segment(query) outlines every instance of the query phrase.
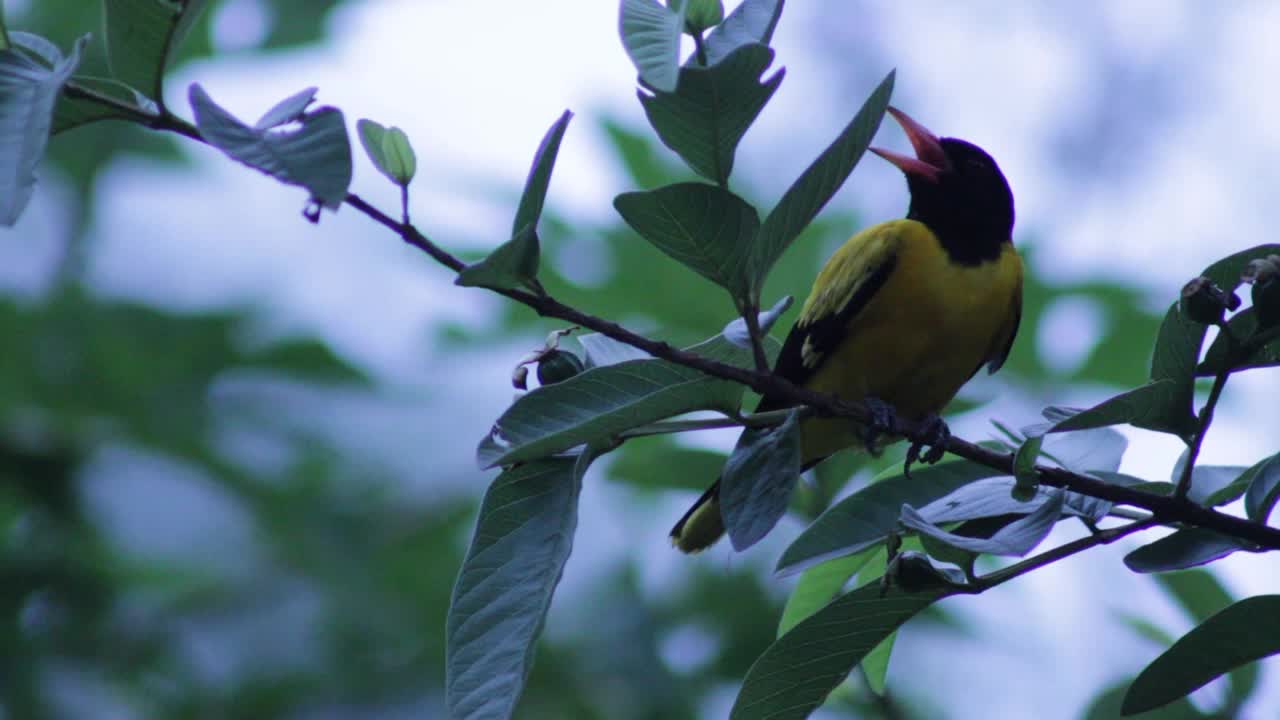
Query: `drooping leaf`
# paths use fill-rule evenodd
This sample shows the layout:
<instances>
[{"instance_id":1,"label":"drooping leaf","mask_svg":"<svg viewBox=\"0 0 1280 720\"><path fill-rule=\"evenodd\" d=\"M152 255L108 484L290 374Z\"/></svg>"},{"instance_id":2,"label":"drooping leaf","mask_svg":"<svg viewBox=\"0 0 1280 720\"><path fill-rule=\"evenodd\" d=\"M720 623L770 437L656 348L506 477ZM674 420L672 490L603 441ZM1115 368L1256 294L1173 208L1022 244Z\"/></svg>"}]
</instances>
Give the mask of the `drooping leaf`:
<instances>
[{"instance_id":1,"label":"drooping leaf","mask_svg":"<svg viewBox=\"0 0 1280 720\"><path fill-rule=\"evenodd\" d=\"M785 71L780 70L762 82L760 77L773 61L773 51L764 45L751 44L741 47L721 62L709 68L694 66L680 69L677 88L672 92L637 93L650 123L664 144L679 155L695 172L724 187L731 173L737 145L781 82Z\"/></svg>"},{"instance_id":2,"label":"drooping leaf","mask_svg":"<svg viewBox=\"0 0 1280 720\"><path fill-rule=\"evenodd\" d=\"M118 80L141 91L163 105L163 76L173 52L180 45L191 25L208 0L186 0L182 2L172 2L168 0L104 0L107 53L112 75Z\"/></svg>"},{"instance_id":3,"label":"drooping leaf","mask_svg":"<svg viewBox=\"0 0 1280 720\"><path fill-rule=\"evenodd\" d=\"M872 559L878 549L872 547L855 554L830 560L811 567L802 573L785 606L780 620L777 635L780 637L831 601L852 577Z\"/></svg>"},{"instance_id":4,"label":"drooping leaf","mask_svg":"<svg viewBox=\"0 0 1280 720\"><path fill-rule=\"evenodd\" d=\"M1242 472L1227 484L1214 490L1198 502L1210 507L1216 507L1233 501L1246 494L1259 472L1268 466L1276 456L1270 456L1259 461ZM1195 488L1195 482L1193 478L1193 491Z\"/></svg>"},{"instance_id":5,"label":"drooping leaf","mask_svg":"<svg viewBox=\"0 0 1280 720\"><path fill-rule=\"evenodd\" d=\"M621 0L619 27L623 45L636 68L642 82L662 92L672 92L676 89L678 80L680 40L684 29L684 7L682 2L678 9L673 9L653 0Z\"/></svg>"},{"instance_id":6,"label":"drooping leaf","mask_svg":"<svg viewBox=\"0 0 1280 720\"><path fill-rule=\"evenodd\" d=\"M745 45L755 43L768 46L784 5L784 0L745 0L707 35L704 42L707 64L713 66L719 63L739 48ZM691 57L687 64L698 63L696 55Z\"/></svg>"},{"instance_id":7,"label":"drooping leaf","mask_svg":"<svg viewBox=\"0 0 1280 720\"><path fill-rule=\"evenodd\" d=\"M262 131L272 129L300 119L305 113L307 107L315 101L315 96L318 91L317 87L311 86L282 100L263 114L253 128Z\"/></svg>"},{"instance_id":8,"label":"drooping leaf","mask_svg":"<svg viewBox=\"0 0 1280 720\"><path fill-rule=\"evenodd\" d=\"M512 236L516 236L526 227L536 227L541 216L549 186L551 176L562 140L573 113L566 110L552 125L545 134L536 152L525 184L512 227Z\"/></svg>"},{"instance_id":9,"label":"drooping leaf","mask_svg":"<svg viewBox=\"0 0 1280 720\"><path fill-rule=\"evenodd\" d=\"M622 343L602 334L596 333L582 335L577 338L584 351L584 363L587 369L620 363L630 360L647 359L652 358L649 354L633 346Z\"/></svg>"},{"instance_id":10,"label":"drooping leaf","mask_svg":"<svg viewBox=\"0 0 1280 720\"><path fill-rule=\"evenodd\" d=\"M902 505L900 521L907 527L958 548L972 552L1020 557L1024 556L1042 542L1054 525L1062 516L1065 493L1056 489L1049 494L1049 499L1032 513L1003 527L988 538L974 538L949 532L928 521L920 512L908 505Z\"/></svg>"},{"instance_id":11,"label":"drooping leaf","mask_svg":"<svg viewBox=\"0 0 1280 720\"><path fill-rule=\"evenodd\" d=\"M1169 381L1173 384L1168 390L1154 396L1160 402L1150 404L1146 415L1139 420L1130 421L1137 427L1176 434L1186 439L1194 434L1197 422L1193 410L1195 371L1207 326L1190 319L1182 313L1179 304L1175 302L1169 309L1158 333L1153 353L1150 377L1153 382Z\"/></svg>"},{"instance_id":12,"label":"drooping leaf","mask_svg":"<svg viewBox=\"0 0 1280 720\"><path fill-rule=\"evenodd\" d=\"M531 462L502 473L489 488L482 503L475 533L455 586L447 620L446 699L454 720L510 718L531 668L536 641L540 635L553 594L571 550L577 521L577 501L583 476L576 457Z\"/></svg>"},{"instance_id":13,"label":"drooping leaf","mask_svg":"<svg viewBox=\"0 0 1280 720\"><path fill-rule=\"evenodd\" d=\"M562 382L539 388L521 397L501 416L478 450L478 460L483 467L504 465L550 455L585 443L608 440L625 430L690 411L702 409L736 412L744 386L703 374L687 367L651 358L593 368ZM751 355L718 336L688 350L709 358L745 367L751 364Z\"/></svg>"},{"instance_id":14,"label":"drooping leaf","mask_svg":"<svg viewBox=\"0 0 1280 720\"><path fill-rule=\"evenodd\" d=\"M535 281L540 266L540 242L533 225L528 225L512 239L499 246L484 259L461 270L455 278L455 285L467 287L484 287L496 289L509 289L524 285L529 286Z\"/></svg>"},{"instance_id":15,"label":"drooping leaf","mask_svg":"<svg viewBox=\"0 0 1280 720\"><path fill-rule=\"evenodd\" d=\"M1125 423L1150 429L1159 424L1169 408L1177 405L1178 395L1177 385L1170 379L1156 381L1113 397L1091 408L1079 412L1055 424L1048 432L1053 433L1096 428Z\"/></svg>"},{"instance_id":16,"label":"drooping leaf","mask_svg":"<svg viewBox=\"0 0 1280 720\"><path fill-rule=\"evenodd\" d=\"M1225 673L1244 664L1280 653L1280 595L1261 595L1242 600L1217 613L1182 637L1141 672L1126 693L1121 713L1131 714L1159 707L1187 695Z\"/></svg>"},{"instance_id":17,"label":"drooping leaf","mask_svg":"<svg viewBox=\"0 0 1280 720\"><path fill-rule=\"evenodd\" d=\"M880 542L897 528L902 504L922 507L974 481L999 475L999 471L963 460L946 460L935 465L913 469L911 478L903 478L900 472L866 487L833 505L808 527L784 552L777 565L777 573L785 575L803 570L825 560L856 553Z\"/></svg>"},{"instance_id":18,"label":"drooping leaf","mask_svg":"<svg viewBox=\"0 0 1280 720\"><path fill-rule=\"evenodd\" d=\"M205 140L234 159L269 175L285 183L306 188L314 199L331 209L336 209L345 199L352 173L351 150L342 112L334 107L322 107L299 117L299 129L281 130L261 130L249 127L217 105L198 84L192 84L189 94L197 126Z\"/></svg>"},{"instance_id":19,"label":"drooping leaf","mask_svg":"<svg viewBox=\"0 0 1280 720\"><path fill-rule=\"evenodd\" d=\"M935 525L941 525L979 519L1013 515L1026 515L1034 512L1051 500L1058 490L1045 487L1038 488L1028 500L1019 500L1013 496L1012 491L1015 486L1015 480L1008 476L995 476L981 479L960 487L945 496L916 509L922 518ZM1099 511L1087 496L1066 492L1064 496L1063 512L1096 521L1105 515L1109 507Z\"/></svg>"},{"instance_id":20,"label":"drooping leaf","mask_svg":"<svg viewBox=\"0 0 1280 720\"><path fill-rule=\"evenodd\" d=\"M763 284L763 279L776 261L805 227L812 221L843 183L861 158L879 127L892 93L895 75L892 70L873 92L850 122L835 139L786 191L777 205L763 221L754 253L753 267L758 284Z\"/></svg>"},{"instance_id":21,"label":"drooping leaf","mask_svg":"<svg viewBox=\"0 0 1280 720\"><path fill-rule=\"evenodd\" d=\"M750 258L752 243L759 228L759 220L754 208L736 195L720 187L699 183L680 183L649 191L625 193L615 197L614 206L626 222L640 235L669 256L729 291L739 303L749 296L752 285Z\"/></svg>"},{"instance_id":22,"label":"drooping leaf","mask_svg":"<svg viewBox=\"0 0 1280 720\"><path fill-rule=\"evenodd\" d=\"M726 463L721 477L720 506L727 533L735 550L742 551L759 541L772 529L785 513L789 499L799 478L801 463L801 442L799 412L794 409L779 426L743 429L736 448Z\"/></svg>"},{"instance_id":23,"label":"drooping leaf","mask_svg":"<svg viewBox=\"0 0 1280 720\"><path fill-rule=\"evenodd\" d=\"M908 593L892 588L883 594L879 582L872 582L844 595L797 625L767 648L749 670L730 715L731 720L767 718L771 720L796 720L807 717L868 653L917 613L951 593L942 589Z\"/></svg>"},{"instance_id":24,"label":"drooping leaf","mask_svg":"<svg viewBox=\"0 0 1280 720\"><path fill-rule=\"evenodd\" d=\"M1040 453L1043 442L1043 436L1037 435L1028 438L1020 445L1014 455L1013 470L1016 482L1012 491L1013 498L1025 501L1035 496L1038 486L1038 477L1036 469L1036 463Z\"/></svg>"},{"instance_id":25,"label":"drooping leaf","mask_svg":"<svg viewBox=\"0 0 1280 720\"><path fill-rule=\"evenodd\" d=\"M35 170L44 154L50 134L55 104L63 86L78 66L87 36L76 42L68 56L64 57L52 44L37 36L14 31L10 36L12 47L0 51L0 225L11 226L16 223L31 197L36 183ZM26 50L40 57L43 63L30 57Z\"/></svg>"},{"instance_id":26,"label":"drooping leaf","mask_svg":"<svg viewBox=\"0 0 1280 720\"><path fill-rule=\"evenodd\" d=\"M1252 545L1243 540L1200 528L1184 528L1149 544L1138 548L1125 556L1124 562L1133 572L1146 573L1185 569L1212 562L1237 551L1251 549Z\"/></svg>"}]
</instances>

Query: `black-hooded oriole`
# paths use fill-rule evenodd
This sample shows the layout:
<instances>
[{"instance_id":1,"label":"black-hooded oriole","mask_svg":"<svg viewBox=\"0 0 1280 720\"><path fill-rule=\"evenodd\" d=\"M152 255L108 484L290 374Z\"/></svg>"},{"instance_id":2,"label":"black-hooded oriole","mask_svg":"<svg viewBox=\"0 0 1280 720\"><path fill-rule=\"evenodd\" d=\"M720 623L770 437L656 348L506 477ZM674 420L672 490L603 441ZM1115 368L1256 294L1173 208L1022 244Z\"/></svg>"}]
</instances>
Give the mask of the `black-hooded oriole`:
<instances>
[{"instance_id":1,"label":"black-hooded oriole","mask_svg":"<svg viewBox=\"0 0 1280 720\"><path fill-rule=\"evenodd\" d=\"M893 408L901 418L932 422L963 385L985 365L992 374L1003 365L1017 332L1021 313L1022 265L1011 239L1015 211L1011 189L994 159L978 146L956 138L939 138L901 111L889 108L915 149L915 158L878 148L871 149L905 173L911 200L907 217L866 228L845 242L823 266L774 366L774 373L794 383L850 401L868 401ZM689 554L710 547L724 532L716 481L670 531L673 545ZM842 418L811 418L802 422L802 467L808 469L838 450L865 443L866 430ZM756 411L779 409L785 405L776 398L765 395Z\"/></svg>"}]
</instances>

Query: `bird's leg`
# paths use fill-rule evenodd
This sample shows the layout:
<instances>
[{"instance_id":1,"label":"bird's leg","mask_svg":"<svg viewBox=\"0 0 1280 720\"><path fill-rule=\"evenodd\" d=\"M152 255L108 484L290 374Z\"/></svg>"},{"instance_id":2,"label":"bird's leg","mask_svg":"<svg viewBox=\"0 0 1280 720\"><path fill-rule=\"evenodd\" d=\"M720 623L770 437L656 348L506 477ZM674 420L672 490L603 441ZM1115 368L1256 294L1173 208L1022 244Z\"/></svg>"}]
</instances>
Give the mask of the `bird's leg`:
<instances>
[{"instance_id":1,"label":"bird's leg","mask_svg":"<svg viewBox=\"0 0 1280 720\"><path fill-rule=\"evenodd\" d=\"M904 466L904 474L910 477L910 468L914 463L933 464L940 460L944 454L946 445L951 436L949 428L939 415L932 413L922 421L921 427L925 440L913 440L907 451ZM928 450L922 451L927 444Z\"/></svg>"},{"instance_id":2,"label":"bird's leg","mask_svg":"<svg viewBox=\"0 0 1280 720\"><path fill-rule=\"evenodd\" d=\"M880 436L892 434L896 427L897 421L896 412L893 406L884 401L874 397L865 397L864 403L870 414L870 421L865 429L864 440L867 450L874 455L878 455L877 442Z\"/></svg>"}]
</instances>

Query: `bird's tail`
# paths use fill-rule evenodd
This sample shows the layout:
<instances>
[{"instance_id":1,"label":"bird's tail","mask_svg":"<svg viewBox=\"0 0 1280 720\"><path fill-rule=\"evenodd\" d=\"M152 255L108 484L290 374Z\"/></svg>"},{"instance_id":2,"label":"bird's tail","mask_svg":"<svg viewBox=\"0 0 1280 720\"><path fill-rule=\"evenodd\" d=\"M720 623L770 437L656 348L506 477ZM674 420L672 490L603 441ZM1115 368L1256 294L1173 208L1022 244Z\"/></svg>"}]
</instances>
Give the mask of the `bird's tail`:
<instances>
[{"instance_id":1,"label":"bird's tail","mask_svg":"<svg viewBox=\"0 0 1280 720\"><path fill-rule=\"evenodd\" d=\"M725 532L719 504L719 493L720 483L718 478L689 509L674 526L669 534L673 546L685 553L691 554L700 552L714 544Z\"/></svg>"}]
</instances>

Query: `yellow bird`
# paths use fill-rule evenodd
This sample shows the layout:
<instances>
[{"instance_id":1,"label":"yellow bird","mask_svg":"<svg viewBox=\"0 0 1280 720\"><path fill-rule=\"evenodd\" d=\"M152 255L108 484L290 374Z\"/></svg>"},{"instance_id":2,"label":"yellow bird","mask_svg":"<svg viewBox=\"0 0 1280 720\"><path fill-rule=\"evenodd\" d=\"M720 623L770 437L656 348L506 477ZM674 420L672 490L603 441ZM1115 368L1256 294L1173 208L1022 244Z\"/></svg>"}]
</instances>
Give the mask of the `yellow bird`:
<instances>
[{"instance_id":1,"label":"yellow bird","mask_svg":"<svg viewBox=\"0 0 1280 720\"><path fill-rule=\"evenodd\" d=\"M1011 189L994 159L975 144L953 138L939 138L901 111L889 108L915 149L915 158L878 148L871 149L905 173L911 200L907 217L866 228L845 242L822 268L774 366L774 373L794 383L850 401L865 401L883 417L892 408L901 418L929 423L939 438L947 431L938 414L984 364L992 374L1004 364L1017 332L1021 315L1022 263L1011 241L1015 209ZM717 480L670 531L673 545L687 553L699 552L716 542L724 532ZM867 430L841 418L810 418L801 425L802 467L806 470L837 451L867 442ZM766 395L756 411L785 408L781 400Z\"/></svg>"}]
</instances>

